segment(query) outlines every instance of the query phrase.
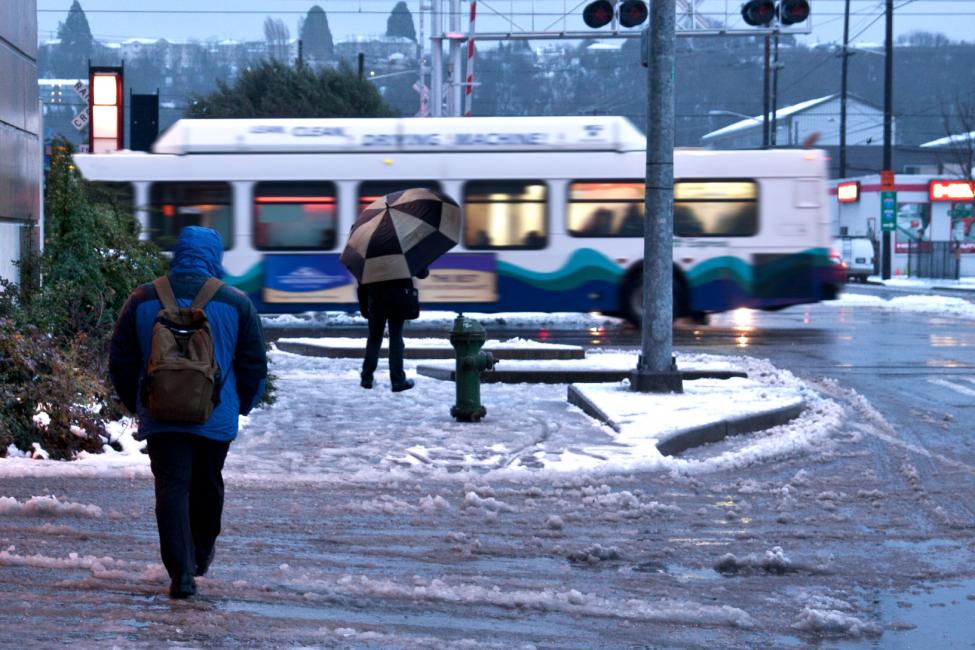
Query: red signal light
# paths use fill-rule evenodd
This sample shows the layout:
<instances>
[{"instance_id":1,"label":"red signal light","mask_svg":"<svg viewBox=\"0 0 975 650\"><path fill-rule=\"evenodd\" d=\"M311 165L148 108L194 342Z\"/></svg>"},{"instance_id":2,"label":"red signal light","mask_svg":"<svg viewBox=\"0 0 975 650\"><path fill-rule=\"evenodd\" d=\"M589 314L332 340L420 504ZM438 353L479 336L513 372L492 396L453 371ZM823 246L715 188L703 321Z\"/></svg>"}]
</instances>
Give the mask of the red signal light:
<instances>
[{"instance_id":1,"label":"red signal light","mask_svg":"<svg viewBox=\"0 0 975 650\"><path fill-rule=\"evenodd\" d=\"M779 10L779 14L780 20L783 25L790 25L805 21L810 16L810 7L807 0L783 0L780 5Z\"/></svg>"},{"instance_id":2,"label":"red signal light","mask_svg":"<svg viewBox=\"0 0 975 650\"><path fill-rule=\"evenodd\" d=\"M612 21L614 13L614 8L612 3L607 0L597 0L588 4L583 10L583 19L586 25L591 28L601 28L608 24Z\"/></svg>"},{"instance_id":3,"label":"red signal light","mask_svg":"<svg viewBox=\"0 0 975 650\"><path fill-rule=\"evenodd\" d=\"M772 22L776 14L776 9L772 0L750 0L742 5L741 12L743 18L746 23L751 26L767 26Z\"/></svg>"},{"instance_id":4,"label":"red signal light","mask_svg":"<svg viewBox=\"0 0 975 650\"><path fill-rule=\"evenodd\" d=\"M639 25L646 21L648 16L648 8L646 4L643 0L624 0L619 8L619 21L621 26L628 28L634 27Z\"/></svg>"}]
</instances>

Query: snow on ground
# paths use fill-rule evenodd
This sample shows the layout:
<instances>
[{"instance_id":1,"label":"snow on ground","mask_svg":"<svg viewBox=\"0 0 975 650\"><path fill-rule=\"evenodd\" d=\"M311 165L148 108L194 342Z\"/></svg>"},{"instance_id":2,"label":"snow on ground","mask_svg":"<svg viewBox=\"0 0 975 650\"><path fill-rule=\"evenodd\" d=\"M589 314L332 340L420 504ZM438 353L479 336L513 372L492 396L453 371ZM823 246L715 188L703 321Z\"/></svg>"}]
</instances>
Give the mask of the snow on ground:
<instances>
[{"instance_id":1,"label":"snow on ground","mask_svg":"<svg viewBox=\"0 0 975 650\"><path fill-rule=\"evenodd\" d=\"M896 297L888 299L877 296L845 292L841 294L837 300L827 302L822 304L843 307L871 307L897 311L903 311L915 313L928 313L946 316L952 316L975 319L975 304L962 298L936 295L912 295Z\"/></svg>"},{"instance_id":2,"label":"snow on ground","mask_svg":"<svg viewBox=\"0 0 975 650\"><path fill-rule=\"evenodd\" d=\"M90 504L83 504L67 501L63 501L54 496L35 496L21 502L12 497L0 496L0 516L19 515L45 515L52 516L69 515L85 517L100 518L104 512L100 507Z\"/></svg>"},{"instance_id":3,"label":"snow on ground","mask_svg":"<svg viewBox=\"0 0 975 650\"><path fill-rule=\"evenodd\" d=\"M744 369L751 379L686 381L688 394L696 399L693 407L669 405L666 395L645 414L633 413L633 424L619 433L594 421L566 402L566 385L483 384L481 396L489 414L481 423L458 423L448 413L455 400L455 384L418 376L414 390L390 393L385 361L381 361L374 390L359 388L360 360L316 358L276 351L271 352L271 372L276 376L277 402L241 419L241 432L227 460L227 477L233 480L336 482L392 481L430 475L461 480L480 475L531 481L553 475L600 475L647 471L695 473L749 465L769 458L789 456L822 444L839 421L840 407L809 389L791 374L763 361L746 357L730 358L703 354L677 355L681 368ZM651 422L686 422L714 408L714 399L733 399L739 407L767 406L773 400L786 400L802 396L811 407L795 421L764 433L741 437L747 442L707 458L670 458L656 452L653 432L640 428ZM144 443L133 439L131 422L113 423L109 433L123 451L106 446L104 454L82 454L71 463L19 458L0 459L0 476L149 476L148 457L141 451ZM635 367L635 352L591 352L585 361L545 363L599 367ZM627 401L638 397L610 383L602 388L625 395ZM369 506L378 512L402 506L394 503L376 503ZM417 361L406 360L407 375L415 378ZM754 396L750 402L742 397L746 385Z\"/></svg>"},{"instance_id":4,"label":"snow on ground","mask_svg":"<svg viewBox=\"0 0 975 650\"><path fill-rule=\"evenodd\" d=\"M615 325L621 323L620 319L595 313L558 312L554 313L540 312L485 313L465 312L466 316L476 319L484 326L492 326L523 327L533 329L545 328L564 329L574 329ZM278 329L329 326L364 326L368 322L357 312L332 312L308 312L297 314L285 314L263 317L264 327ZM447 330L451 328L458 312L444 311L422 310L418 319L411 321L408 330L441 328Z\"/></svg>"},{"instance_id":5,"label":"snow on ground","mask_svg":"<svg viewBox=\"0 0 975 650\"><path fill-rule=\"evenodd\" d=\"M296 337L294 338L282 338L278 341L307 345L348 350L364 350L367 338L335 337ZM487 340L484 345L484 349L578 349L577 345L545 343L523 338L513 338L503 341L493 339ZM449 338L404 338L406 348L441 349L453 350ZM382 348L388 348L388 338L383 338Z\"/></svg>"},{"instance_id":6,"label":"snow on ground","mask_svg":"<svg viewBox=\"0 0 975 650\"><path fill-rule=\"evenodd\" d=\"M956 289L971 290L975 290L975 277L964 277L956 280L948 279L915 278L901 277L893 277L887 280L883 280L880 276L870 276L868 279L869 282L895 288L910 288L929 289L937 287L947 287Z\"/></svg>"}]
</instances>

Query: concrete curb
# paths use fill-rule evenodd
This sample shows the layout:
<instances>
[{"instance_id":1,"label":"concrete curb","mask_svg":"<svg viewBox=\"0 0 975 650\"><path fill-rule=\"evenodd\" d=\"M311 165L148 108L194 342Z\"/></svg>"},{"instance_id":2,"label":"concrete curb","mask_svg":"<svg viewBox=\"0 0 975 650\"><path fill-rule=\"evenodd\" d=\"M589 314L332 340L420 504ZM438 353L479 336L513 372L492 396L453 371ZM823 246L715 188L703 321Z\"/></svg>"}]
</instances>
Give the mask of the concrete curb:
<instances>
[{"instance_id":1,"label":"concrete curb","mask_svg":"<svg viewBox=\"0 0 975 650\"><path fill-rule=\"evenodd\" d=\"M806 405L804 400L796 404L737 417L725 419L676 431L666 439L657 443L657 448L662 454L673 456L695 447L719 441L731 436L755 432L785 424L797 417L805 410ZM588 415L606 424L618 432L621 428L620 424L614 421L574 385L569 385L567 397L568 402L579 407Z\"/></svg>"},{"instance_id":2,"label":"concrete curb","mask_svg":"<svg viewBox=\"0 0 975 650\"><path fill-rule=\"evenodd\" d=\"M530 383L553 384L589 383L614 383L629 378L632 369L573 368L548 370L542 369L507 369L503 367L481 372L481 383ZM688 370L681 371L682 379L686 381L706 378L719 379L727 379L735 377L747 378L747 373L740 371L726 371ZM440 380L447 381L455 381L455 371L453 367L434 365L418 365L417 374Z\"/></svg>"},{"instance_id":3,"label":"concrete curb","mask_svg":"<svg viewBox=\"0 0 975 650\"><path fill-rule=\"evenodd\" d=\"M560 348L488 348L484 349L500 360L577 360L585 358L585 351L582 347ZM362 348L334 347L279 340L274 343L279 350L302 355L325 358L362 359L364 352L364 343ZM405 347L404 358L410 359L443 360L455 358L455 351L451 348ZM380 352L381 358L388 358L388 348L383 348Z\"/></svg>"}]
</instances>

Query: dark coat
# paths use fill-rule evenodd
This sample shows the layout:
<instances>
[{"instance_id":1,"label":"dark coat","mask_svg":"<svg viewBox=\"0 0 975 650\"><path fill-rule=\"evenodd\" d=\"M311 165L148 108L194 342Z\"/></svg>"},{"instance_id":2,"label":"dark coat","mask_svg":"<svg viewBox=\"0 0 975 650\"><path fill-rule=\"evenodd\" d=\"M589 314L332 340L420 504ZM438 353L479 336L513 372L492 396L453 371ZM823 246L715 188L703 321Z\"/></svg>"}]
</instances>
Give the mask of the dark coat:
<instances>
[{"instance_id":1,"label":"dark coat","mask_svg":"<svg viewBox=\"0 0 975 650\"><path fill-rule=\"evenodd\" d=\"M251 300L238 289L224 285L204 309L213 334L215 359L219 367L222 384L219 403L206 423L197 425L179 424L181 431L220 441L234 440L238 430L238 416L249 413L263 394L267 375L266 349L260 319ZM151 419L143 402L142 389L151 347L152 329L161 304L151 282L135 289L124 306L116 324L111 343L109 371L116 392L126 408L140 416L139 437L163 431L172 431L174 426ZM191 226L183 229L174 252L169 279L180 306L188 306L209 277L221 277L222 245L218 234L210 229Z\"/></svg>"},{"instance_id":2,"label":"dark coat","mask_svg":"<svg viewBox=\"0 0 975 650\"><path fill-rule=\"evenodd\" d=\"M369 318L373 314L379 316L396 318L397 314L391 313L387 307L396 301L393 297L394 292L415 288L412 278L408 278L357 285L357 295L360 311L364 317ZM425 269L417 273L416 278L423 279L429 276L429 271Z\"/></svg>"}]
</instances>

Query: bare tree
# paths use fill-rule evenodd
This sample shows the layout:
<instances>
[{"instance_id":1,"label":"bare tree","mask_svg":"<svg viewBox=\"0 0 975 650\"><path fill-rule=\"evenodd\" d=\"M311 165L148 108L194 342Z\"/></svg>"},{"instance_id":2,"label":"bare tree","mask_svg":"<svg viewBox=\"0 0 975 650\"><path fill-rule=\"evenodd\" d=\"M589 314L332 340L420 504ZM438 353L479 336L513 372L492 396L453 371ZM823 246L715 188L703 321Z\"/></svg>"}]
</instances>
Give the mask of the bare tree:
<instances>
[{"instance_id":1,"label":"bare tree","mask_svg":"<svg viewBox=\"0 0 975 650\"><path fill-rule=\"evenodd\" d=\"M289 57L289 49L290 31L283 20L267 17L263 25L265 40L267 44L267 52L269 58L279 61L286 61Z\"/></svg>"}]
</instances>

